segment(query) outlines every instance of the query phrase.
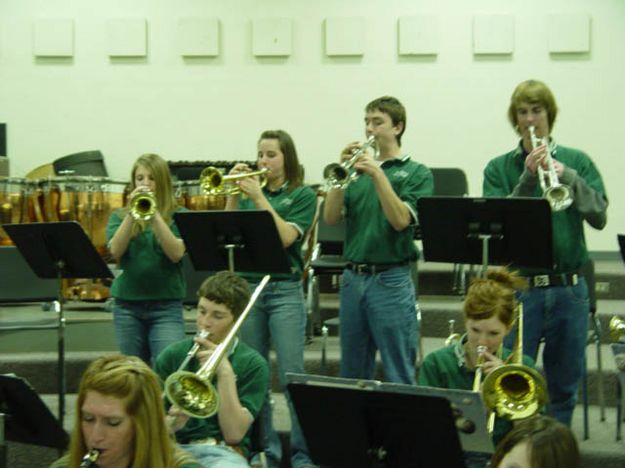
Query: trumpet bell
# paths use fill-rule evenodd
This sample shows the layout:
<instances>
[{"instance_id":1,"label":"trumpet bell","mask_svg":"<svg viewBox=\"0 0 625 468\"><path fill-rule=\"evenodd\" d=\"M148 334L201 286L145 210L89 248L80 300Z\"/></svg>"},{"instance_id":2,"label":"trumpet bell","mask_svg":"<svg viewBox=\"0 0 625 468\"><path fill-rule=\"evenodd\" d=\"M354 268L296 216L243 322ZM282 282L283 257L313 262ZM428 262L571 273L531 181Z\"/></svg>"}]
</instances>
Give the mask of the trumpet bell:
<instances>
[{"instance_id":1,"label":"trumpet bell","mask_svg":"<svg viewBox=\"0 0 625 468\"><path fill-rule=\"evenodd\" d=\"M192 417L201 418L208 418L216 414L219 407L219 395L211 382L203 379L196 374L188 371L179 371L170 375L165 382L165 392L172 404L178 407L186 414Z\"/></svg>"},{"instance_id":2,"label":"trumpet bell","mask_svg":"<svg viewBox=\"0 0 625 468\"><path fill-rule=\"evenodd\" d=\"M541 409L547 402L547 393L545 380L539 372L534 369L518 364L509 364L497 368L490 372L483 382L482 391L485 406L502 418L510 420L520 420L531 416Z\"/></svg>"},{"instance_id":3,"label":"trumpet bell","mask_svg":"<svg viewBox=\"0 0 625 468\"><path fill-rule=\"evenodd\" d=\"M543 196L549 203L553 211L561 211L567 209L571 205L573 200L571 196L571 193L568 187L564 185L558 185L547 188L544 192Z\"/></svg>"},{"instance_id":4,"label":"trumpet bell","mask_svg":"<svg viewBox=\"0 0 625 468\"><path fill-rule=\"evenodd\" d=\"M622 340L625 336L625 321L617 316L613 316L609 323L609 333L611 338L613 342L618 342Z\"/></svg>"},{"instance_id":5,"label":"trumpet bell","mask_svg":"<svg viewBox=\"0 0 625 468\"><path fill-rule=\"evenodd\" d=\"M202 170L200 177L200 187L202 191L206 194L212 195L217 192L223 189L223 181L224 177L218 169L214 167L210 166Z\"/></svg>"},{"instance_id":6,"label":"trumpet bell","mask_svg":"<svg viewBox=\"0 0 625 468\"><path fill-rule=\"evenodd\" d=\"M139 192L133 196L130 202L130 213L135 220L142 221L148 221L154 216L157 207L156 200L152 192Z\"/></svg>"}]
</instances>

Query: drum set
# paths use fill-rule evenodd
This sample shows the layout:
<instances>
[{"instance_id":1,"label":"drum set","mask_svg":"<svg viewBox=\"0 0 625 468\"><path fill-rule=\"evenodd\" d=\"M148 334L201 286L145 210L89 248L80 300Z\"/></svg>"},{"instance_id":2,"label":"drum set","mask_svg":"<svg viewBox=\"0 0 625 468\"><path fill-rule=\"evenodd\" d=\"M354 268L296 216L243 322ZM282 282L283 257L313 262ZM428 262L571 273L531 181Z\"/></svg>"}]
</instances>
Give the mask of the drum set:
<instances>
[{"instance_id":1,"label":"drum set","mask_svg":"<svg viewBox=\"0 0 625 468\"><path fill-rule=\"evenodd\" d=\"M107 177L79 176L46 176L48 177L30 178L0 177L0 246L12 246L12 241L2 228L2 224L71 221L77 221L83 228L98 252L108 263L111 259L106 244L106 228L109 217L113 211L126 206L129 189L129 181L112 179ZM207 210L224 209L226 198L207 194L202 191L199 180L174 181L174 189L179 205L192 210ZM64 295L67 300L103 301L109 297L109 284L103 284L101 280L66 280Z\"/></svg>"}]
</instances>

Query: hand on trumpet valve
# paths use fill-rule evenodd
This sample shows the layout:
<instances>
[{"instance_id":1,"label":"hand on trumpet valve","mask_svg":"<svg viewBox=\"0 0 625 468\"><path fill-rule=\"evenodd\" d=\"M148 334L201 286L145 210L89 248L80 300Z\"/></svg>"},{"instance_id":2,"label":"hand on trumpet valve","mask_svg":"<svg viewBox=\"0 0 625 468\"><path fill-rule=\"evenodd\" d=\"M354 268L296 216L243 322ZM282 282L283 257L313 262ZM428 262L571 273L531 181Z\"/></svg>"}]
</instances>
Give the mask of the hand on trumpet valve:
<instances>
[{"instance_id":1,"label":"hand on trumpet valve","mask_svg":"<svg viewBox=\"0 0 625 468\"><path fill-rule=\"evenodd\" d=\"M239 179L233 181L233 183L237 185L242 193L254 201L259 199L262 195L262 185L258 176L252 176ZM239 163L233 167L230 173L232 175L239 175L249 173L254 171L247 164Z\"/></svg>"},{"instance_id":2,"label":"hand on trumpet valve","mask_svg":"<svg viewBox=\"0 0 625 468\"><path fill-rule=\"evenodd\" d=\"M547 165L547 161L548 153L547 146L543 144L537 147L530 152L527 156L525 161L525 165L531 174L536 174L538 170L539 165L544 169L548 169Z\"/></svg>"},{"instance_id":3,"label":"hand on trumpet valve","mask_svg":"<svg viewBox=\"0 0 625 468\"><path fill-rule=\"evenodd\" d=\"M352 156L360 150L363 145L363 143L356 141L350 143L345 147L341 153L340 158L341 156L341 162L349 160L353 157Z\"/></svg>"}]
</instances>

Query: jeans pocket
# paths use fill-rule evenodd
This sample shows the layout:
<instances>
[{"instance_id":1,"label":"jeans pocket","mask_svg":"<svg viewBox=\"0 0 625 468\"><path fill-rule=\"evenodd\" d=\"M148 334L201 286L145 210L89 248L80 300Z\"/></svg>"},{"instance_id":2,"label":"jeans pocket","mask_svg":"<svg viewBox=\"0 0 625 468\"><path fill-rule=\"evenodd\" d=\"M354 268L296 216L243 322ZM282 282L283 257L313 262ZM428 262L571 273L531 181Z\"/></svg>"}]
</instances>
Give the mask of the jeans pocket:
<instances>
[{"instance_id":1,"label":"jeans pocket","mask_svg":"<svg viewBox=\"0 0 625 468\"><path fill-rule=\"evenodd\" d=\"M395 269L388 270L377 275L376 281L382 286L389 288L403 288L408 286L412 281L410 276L406 269L402 269L397 268Z\"/></svg>"},{"instance_id":2,"label":"jeans pocket","mask_svg":"<svg viewBox=\"0 0 625 468\"><path fill-rule=\"evenodd\" d=\"M579 303L588 302L589 300L589 296L587 284L584 279L580 279L577 285L571 286L566 289L571 297L572 301Z\"/></svg>"}]
</instances>

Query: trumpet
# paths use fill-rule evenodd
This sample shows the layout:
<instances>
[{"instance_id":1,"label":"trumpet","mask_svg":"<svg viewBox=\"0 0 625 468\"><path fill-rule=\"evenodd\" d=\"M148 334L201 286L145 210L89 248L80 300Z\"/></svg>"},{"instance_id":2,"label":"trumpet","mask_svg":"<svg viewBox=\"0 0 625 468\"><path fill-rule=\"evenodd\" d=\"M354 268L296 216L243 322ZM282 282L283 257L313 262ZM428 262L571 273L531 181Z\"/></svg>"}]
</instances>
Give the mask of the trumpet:
<instances>
[{"instance_id":1,"label":"trumpet","mask_svg":"<svg viewBox=\"0 0 625 468\"><path fill-rule=\"evenodd\" d=\"M570 188L566 185L560 183L556 172L552 157L549 153L547 156L548 169L546 173L540 162L537 169L540 185L543 191L543 196L549 203L553 211L561 211L566 209L572 204L573 200ZM528 128L533 149L535 149L543 143L541 139L536 136L534 125Z\"/></svg>"},{"instance_id":2,"label":"trumpet","mask_svg":"<svg viewBox=\"0 0 625 468\"><path fill-rule=\"evenodd\" d=\"M138 221L149 221L154 215L158 206L153 192L138 192L130 199L130 212L133 218Z\"/></svg>"},{"instance_id":3,"label":"trumpet","mask_svg":"<svg viewBox=\"0 0 625 468\"><path fill-rule=\"evenodd\" d=\"M349 159L340 163L331 163L324 168L323 175L327 189L345 189L349 183L355 180L359 177L359 173L352 168L365 153L371 147L375 148L376 158L379 156L375 136L371 135L363 145L358 149L354 151Z\"/></svg>"},{"instance_id":4,"label":"trumpet","mask_svg":"<svg viewBox=\"0 0 625 468\"><path fill-rule=\"evenodd\" d=\"M209 166L201 171L199 181L202 190L206 195L219 196L230 196L240 194L241 191L236 182L245 178L259 176L261 188L267 184L267 177L268 169L264 168L260 170L240 174L228 175L223 175L219 169Z\"/></svg>"},{"instance_id":5,"label":"trumpet","mask_svg":"<svg viewBox=\"0 0 625 468\"><path fill-rule=\"evenodd\" d=\"M180 370L170 375L166 380L164 385L166 395L173 405L177 406L187 415L198 418L208 418L217 413L219 406L219 396L212 382L213 378L222 359L230 349L232 343L240 327L252 308L255 302L270 279L270 275L265 275L253 293L246 307L232 327L227 335L196 373Z\"/></svg>"},{"instance_id":6,"label":"trumpet","mask_svg":"<svg viewBox=\"0 0 625 468\"><path fill-rule=\"evenodd\" d=\"M547 400L547 393L545 380L539 372L522 364L523 344L523 315L522 304L519 302L519 311L517 319L517 333L514 350L511 355L511 363L499 367L490 372L484 380L481 392L486 407L499 417L510 420L521 420L533 415L543 407ZM489 431L493 425L489 423Z\"/></svg>"}]
</instances>

